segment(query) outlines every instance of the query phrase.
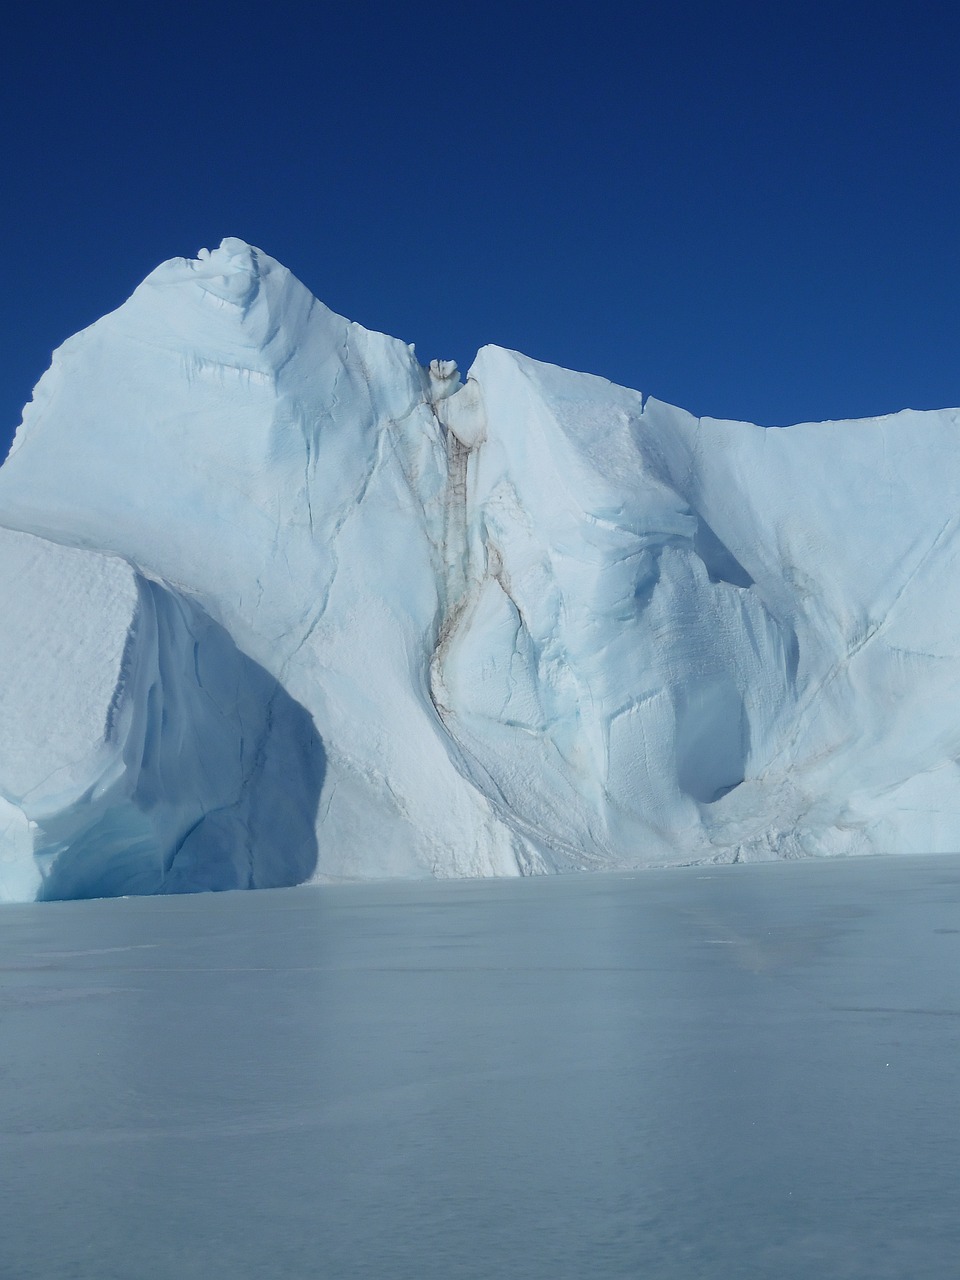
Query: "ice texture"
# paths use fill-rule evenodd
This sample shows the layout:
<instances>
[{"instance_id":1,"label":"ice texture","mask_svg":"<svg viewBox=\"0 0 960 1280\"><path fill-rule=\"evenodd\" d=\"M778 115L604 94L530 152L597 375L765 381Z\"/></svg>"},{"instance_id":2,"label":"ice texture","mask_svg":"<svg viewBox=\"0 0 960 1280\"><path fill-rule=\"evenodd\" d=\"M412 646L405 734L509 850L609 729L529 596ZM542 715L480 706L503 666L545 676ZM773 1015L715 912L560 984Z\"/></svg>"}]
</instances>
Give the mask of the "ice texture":
<instances>
[{"instance_id":1,"label":"ice texture","mask_svg":"<svg viewBox=\"0 0 960 1280\"><path fill-rule=\"evenodd\" d=\"M0 671L0 895L9 899L287 884L310 878L481 876L687 862L960 849L960 627L950 605L960 588L958 410L774 429L695 417L639 393L487 346L465 377L446 359L422 368L410 346L336 316L267 254L231 238L214 251L159 266L122 307L63 344L35 392L0 478Z\"/></svg>"},{"instance_id":2,"label":"ice texture","mask_svg":"<svg viewBox=\"0 0 960 1280\"><path fill-rule=\"evenodd\" d=\"M323 750L311 718L266 671L240 652L227 633L190 600L142 576L117 557L60 546L30 535L0 530L0 585L6 608L0 634L0 665L5 677L0 739L0 893L8 899L108 896L125 893L273 886L307 878L316 867L315 813L322 783Z\"/></svg>"}]
</instances>

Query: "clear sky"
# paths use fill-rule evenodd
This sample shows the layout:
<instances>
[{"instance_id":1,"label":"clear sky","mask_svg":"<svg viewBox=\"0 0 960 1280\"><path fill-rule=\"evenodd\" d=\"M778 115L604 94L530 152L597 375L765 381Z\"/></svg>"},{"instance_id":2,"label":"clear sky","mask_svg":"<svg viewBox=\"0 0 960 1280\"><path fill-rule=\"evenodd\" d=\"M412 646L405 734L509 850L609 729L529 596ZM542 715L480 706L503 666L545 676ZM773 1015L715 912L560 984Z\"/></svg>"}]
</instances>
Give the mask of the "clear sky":
<instances>
[{"instance_id":1,"label":"clear sky","mask_svg":"<svg viewBox=\"0 0 960 1280\"><path fill-rule=\"evenodd\" d=\"M453 357L466 366L480 345L491 341L555 363L599 373L696 412L773 424L960 404L960 7L954 3L760 0L726 3L457 4L339 3L50 4L14 2L0 29L5 333L0 352L0 453L55 345L121 302L156 263L238 234L284 262L329 306L366 325L416 342L419 358Z\"/></svg>"}]
</instances>

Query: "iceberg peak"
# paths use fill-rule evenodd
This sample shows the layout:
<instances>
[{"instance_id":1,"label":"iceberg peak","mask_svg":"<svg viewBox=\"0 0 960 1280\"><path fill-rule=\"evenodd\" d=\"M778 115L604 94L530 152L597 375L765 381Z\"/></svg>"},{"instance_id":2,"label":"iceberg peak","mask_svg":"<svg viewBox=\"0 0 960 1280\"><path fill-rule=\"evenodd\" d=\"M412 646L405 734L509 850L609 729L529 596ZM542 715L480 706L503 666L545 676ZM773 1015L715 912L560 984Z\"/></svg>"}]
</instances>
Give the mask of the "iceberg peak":
<instances>
[{"instance_id":1,"label":"iceberg peak","mask_svg":"<svg viewBox=\"0 0 960 1280\"><path fill-rule=\"evenodd\" d=\"M212 253L206 249L200 249L197 259L191 260L189 264L202 288L216 296L239 305L248 304L257 293L261 271L258 251L243 241L235 238L225 238Z\"/></svg>"}]
</instances>

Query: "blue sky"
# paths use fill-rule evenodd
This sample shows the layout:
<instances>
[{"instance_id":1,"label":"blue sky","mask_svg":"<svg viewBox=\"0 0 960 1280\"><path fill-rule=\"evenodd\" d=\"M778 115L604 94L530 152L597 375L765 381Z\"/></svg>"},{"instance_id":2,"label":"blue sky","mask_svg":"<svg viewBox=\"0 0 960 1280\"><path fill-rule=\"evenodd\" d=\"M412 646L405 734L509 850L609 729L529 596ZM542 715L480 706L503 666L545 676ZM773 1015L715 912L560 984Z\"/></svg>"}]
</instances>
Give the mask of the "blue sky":
<instances>
[{"instance_id":1,"label":"blue sky","mask_svg":"<svg viewBox=\"0 0 960 1280\"><path fill-rule=\"evenodd\" d=\"M52 5L16 3L0 31L5 333L0 354L0 450L56 344L120 303L157 262L239 234L281 260L330 306L368 326L414 341L421 359L452 357L465 365L486 341L603 375L700 413L774 423L960 404L960 88L960 10L944 3L596 3L564 9L533 4L283 4Z\"/></svg>"}]
</instances>

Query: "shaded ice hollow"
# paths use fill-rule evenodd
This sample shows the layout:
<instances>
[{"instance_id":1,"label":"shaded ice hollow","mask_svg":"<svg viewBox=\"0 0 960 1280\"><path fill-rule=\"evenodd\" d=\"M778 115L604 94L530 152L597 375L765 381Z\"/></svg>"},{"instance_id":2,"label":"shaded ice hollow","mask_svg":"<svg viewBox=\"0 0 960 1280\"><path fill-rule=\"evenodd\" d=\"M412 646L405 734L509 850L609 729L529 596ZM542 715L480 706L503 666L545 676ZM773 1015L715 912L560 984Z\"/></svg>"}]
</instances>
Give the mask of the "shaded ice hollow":
<instances>
[{"instance_id":1,"label":"shaded ice hollow","mask_svg":"<svg viewBox=\"0 0 960 1280\"><path fill-rule=\"evenodd\" d=\"M695 417L641 394L490 346L480 351L464 382L452 361L419 365L411 347L336 316L263 252L230 238L214 251L162 264L122 307L63 344L37 388L0 477L0 898L8 900L281 885L310 879L500 875L734 859L949 850L960 848L960 627L950 605L960 587L958 411L904 412L883 418L772 429Z\"/></svg>"}]
</instances>

